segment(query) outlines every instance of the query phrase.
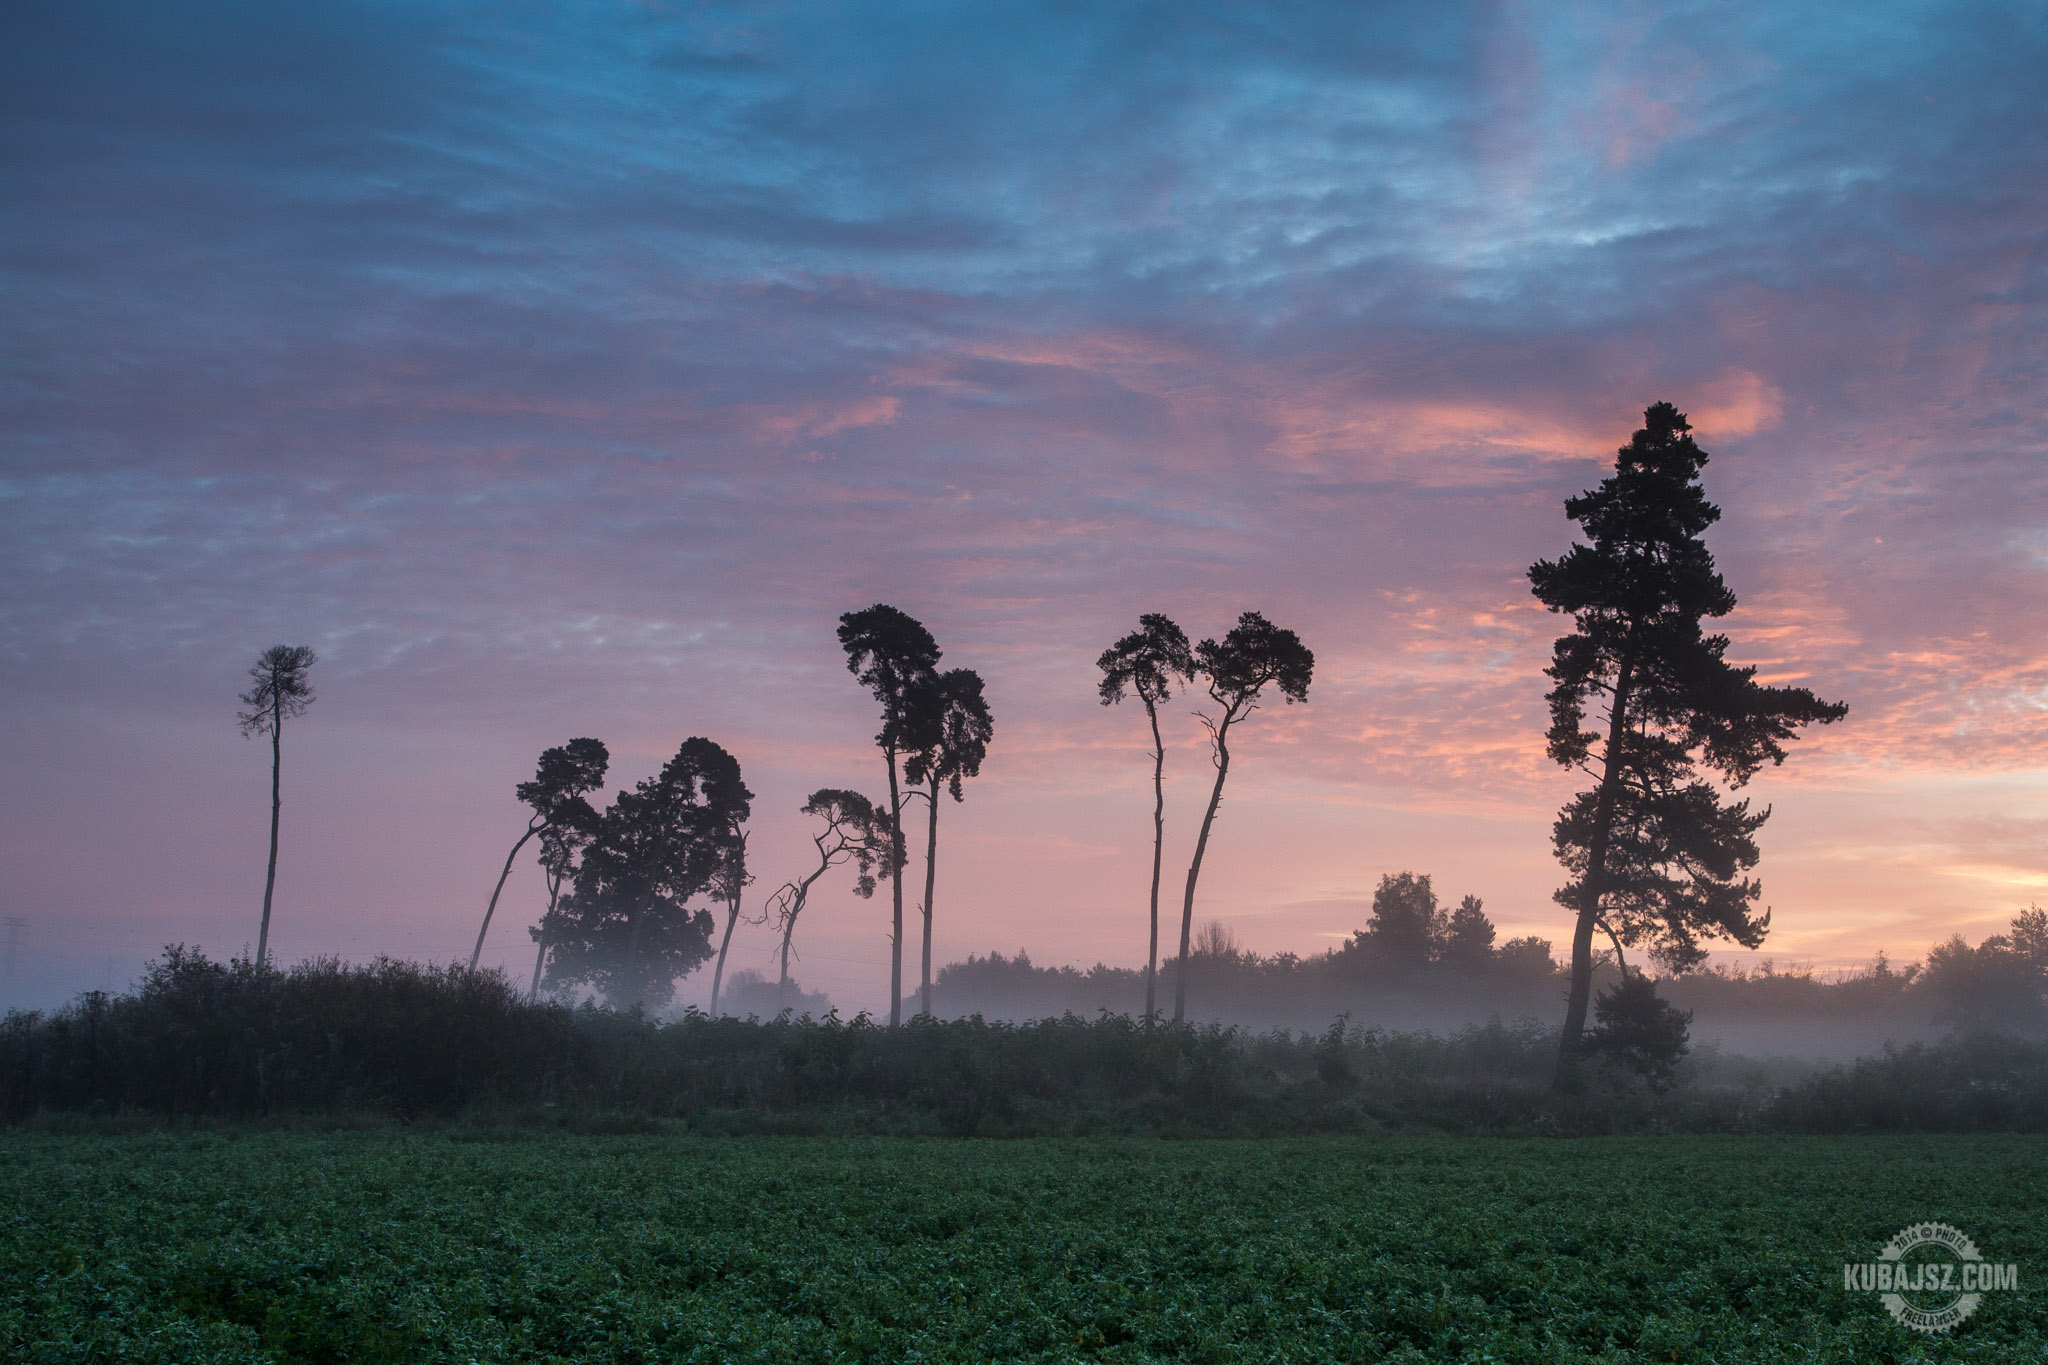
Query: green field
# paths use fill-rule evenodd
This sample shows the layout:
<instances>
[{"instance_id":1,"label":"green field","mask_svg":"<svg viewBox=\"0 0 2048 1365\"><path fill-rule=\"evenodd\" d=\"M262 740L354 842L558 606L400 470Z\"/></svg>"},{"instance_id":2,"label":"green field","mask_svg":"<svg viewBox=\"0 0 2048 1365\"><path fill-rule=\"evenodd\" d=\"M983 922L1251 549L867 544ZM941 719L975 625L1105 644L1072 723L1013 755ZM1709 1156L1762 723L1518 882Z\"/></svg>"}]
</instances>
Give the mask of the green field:
<instances>
[{"instance_id":1,"label":"green field","mask_svg":"<svg viewBox=\"0 0 2048 1365\"><path fill-rule=\"evenodd\" d=\"M2048 1343L2048 1304L2033 1286L2048 1269L2048 1145L2036 1137L1677 1137L1621 1139L1338 1138L1250 1141L719 1138L386 1131L0 1137L11 1203L0 1237L0 1359L28 1361L144 1360L475 1361L1131 1360L1878 1361L1893 1359L2042 1360ZM1873 1296L1842 1290L1842 1262L1869 1259L1903 1225L1932 1218L1957 1224L1993 1259L2020 1264L2020 1290L1995 1294L1951 1337L1926 1338L1896 1326Z\"/></svg>"}]
</instances>

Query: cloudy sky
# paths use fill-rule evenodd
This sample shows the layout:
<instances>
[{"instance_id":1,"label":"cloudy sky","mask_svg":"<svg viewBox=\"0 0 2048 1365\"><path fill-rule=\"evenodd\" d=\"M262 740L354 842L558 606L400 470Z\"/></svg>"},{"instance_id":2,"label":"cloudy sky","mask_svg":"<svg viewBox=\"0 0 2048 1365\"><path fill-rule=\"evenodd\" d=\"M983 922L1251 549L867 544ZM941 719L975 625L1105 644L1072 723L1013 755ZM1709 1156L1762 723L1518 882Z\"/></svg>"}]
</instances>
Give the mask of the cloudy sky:
<instances>
[{"instance_id":1,"label":"cloudy sky","mask_svg":"<svg viewBox=\"0 0 2048 1365\"><path fill-rule=\"evenodd\" d=\"M1319 951L1361 924L1377 878L1407 868L1481 897L1504 931L1567 939L1548 827L1572 783L1542 756L1542 666L1561 623L1532 603L1524 570L1571 543L1562 500L1598 480L1650 401L1678 403L1705 446L1736 656L1852 707L1759 781L1772 957L1830 967L1993 931L2048 884L2048 21L2036 4L762 4L178 4L19 0L0 15L0 907L26 921L15 999L122 981L167 940L228 952L253 942L262 893L270 755L233 723L246 667L273 642L314 645L318 702L286 732L284 838L272 943L281 956L465 955L539 749L587 733L611 745L617 787L701 733L737 754L757 795L753 855L763 890L801 869L810 789L883 786L872 702L846 673L832 631L841 611L889 601L988 679L997 743L941 834L939 955L1028 948L1036 961L1142 962L1150 822L1143 713L1096 704L1094 656L1147 610L1215 635L1248 607L1298 631L1318 656L1308 705L1264 710L1245 727L1197 909L1263 950ZM886 1003L886 908L835 884L806 925L798 976L849 1009ZM1208 771L1191 702L1169 719L1168 884L1184 869ZM540 874L519 869L486 958L526 964ZM733 966L768 969L769 934L741 931Z\"/></svg>"}]
</instances>

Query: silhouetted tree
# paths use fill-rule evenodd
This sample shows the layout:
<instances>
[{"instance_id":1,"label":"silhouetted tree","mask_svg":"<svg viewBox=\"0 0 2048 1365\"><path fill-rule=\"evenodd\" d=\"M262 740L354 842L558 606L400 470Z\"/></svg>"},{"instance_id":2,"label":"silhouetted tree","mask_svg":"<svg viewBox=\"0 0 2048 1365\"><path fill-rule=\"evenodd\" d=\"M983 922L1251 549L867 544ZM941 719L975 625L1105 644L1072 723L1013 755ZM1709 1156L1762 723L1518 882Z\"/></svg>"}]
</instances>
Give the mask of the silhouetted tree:
<instances>
[{"instance_id":1,"label":"silhouetted tree","mask_svg":"<svg viewBox=\"0 0 2048 1365\"><path fill-rule=\"evenodd\" d=\"M2005 937L2011 950L2030 965L2037 972L2048 978L2048 912L2035 905L2030 905L2028 910L2019 913L2012 922L2011 931Z\"/></svg>"},{"instance_id":2,"label":"silhouetted tree","mask_svg":"<svg viewBox=\"0 0 2048 1365\"><path fill-rule=\"evenodd\" d=\"M895 846L891 860L892 916L890 1025L901 1022L903 906L901 875L905 861L901 824L902 802L897 769L898 757L908 749L909 707L913 690L934 674L941 652L929 631L913 618L892 606L877 604L867 609L841 615L837 637L847 656L848 670L874 694L882 709L882 725L874 740L883 751L887 771L890 829Z\"/></svg>"},{"instance_id":3,"label":"silhouetted tree","mask_svg":"<svg viewBox=\"0 0 2048 1365\"><path fill-rule=\"evenodd\" d=\"M273 758L272 806L267 872L256 959L259 969L267 960L267 939L272 909L278 848L281 805L281 734L284 719L301 717L315 698L308 679L309 669L318 659L311 647L279 645L268 648L248 671L254 685L237 699L247 708L238 713L239 726L245 737L267 733L272 740Z\"/></svg>"},{"instance_id":4,"label":"silhouetted tree","mask_svg":"<svg viewBox=\"0 0 2048 1365\"><path fill-rule=\"evenodd\" d=\"M876 888L876 869L888 874L891 855L900 856L901 842L893 837L889 817L861 793L840 789L819 789L808 798L801 812L823 820L823 827L811 837L819 855L819 866L801 879L783 884L771 898L770 911L781 929L781 968L778 986L778 1013L787 1003L785 995L790 985L789 967L794 929L814 885L834 866L850 861L856 869L855 895L864 899L871 898Z\"/></svg>"},{"instance_id":5,"label":"silhouetted tree","mask_svg":"<svg viewBox=\"0 0 2048 1365\"><path fill-rule=\"evenodd\" d=\"M573 819L590 809L584 795L602 785L608 768L608 750L600 740L585 737L570 740L567 745L545 749L538 760L534 780L517 784L515 791L518 799L534 809L527 827L512 847L492 892L469 965L474 972L498 901L519 849L549 826L565 819Z\"/></svg>"},{"instance_id":6,"label":"silhouetted tree","mask_svg":"<svg viewBox=\"0 0 2048 1365\"><path fill-rule=\"evenodd\" d=\"M691 737L657 775L620 794L602 817L574 872L574 885L550 920L548 981L553 985L590 983L615 1005L660 1008L672 999L676 980L711 957L712 915L686 905L692 897L713 892L733 864L735 834L751 803L736 760L713 741Z\"/></svg>"},{"instance_id":7,"label":"silhouetted tree","mask_svg":"<svg viewBox=\"0 0 2048 1365\"><path fill-rule=\"evenodd\" d=\"M1448 917L1437 952L1440 961L1457 970L1469 972L1480 971L1491 965L1494 953L1495 927L1485 914L1480 898L1468 894Z\"/></svg>"},{"instance_id":8,"label":"silhouetted tree","mask_svg":"<svg viewBox=\"0 0 2048 1365\"><path fill-rule=\"evenodd\" d=\"M556 926L562 887L573 875L580 854L595 838L600 822L598 814L587 802L579 800L558 811L555 819L542 828L540 835L540 859L549 895L548 905L539 922L528 931L537 945L536 960L529 989L528 1002L537 999L551 934Z\"/></svg>"},{"instance_id":9,"label":"silhouetted tree","mask_svg":"<svg viewBox=\"0 0 2048 1365\"><path fill-rule=\"evenodd\" d=\"M924 784L929 813L926 875L923 907L920 1012L929 1017L931 1009L933 920L939 800L942 785L956 802L964 800L963 779L977 776L993 731L992 717L984 695L984 681L973 670L955 669L927 678L912 689L905 777L912 785Z\"/></svg>"},{"instance_id":10,"label":"silhouetted tree","mask_svg":"<svg viewBox=\"0 0 2048 1365\"><path fill-rule=\"evenodd\" d=\"M1098 657L1100 700L1105 706L1120 702L1127 691L1137 696L1145 708L1154 743L1155 840L1150 889L1148 957L1145 975L1145 1017L1148 1025L1154 1020L1159 928L1159 903L1163 850L1163 743L1157 717L1158 704L1170 699L1175 679L1184 685L1192 682L1196 664L1185 632L1164 614L1141 614L1140 629L1121 638Z\"/></svg>"},{"instance_id":11,"label":"silhouetted tree","mask_svg":"<svg viewBox=\"0 0 2048 1365\"><path fill-rule=\"evenodd\" d=\"M1294 632L1274 626L1257 612L1245 612L1221 642L1204 639L1194 651L1197 670L1207 681L1208 694L1221 709L1219 716L1200 715L1210 735L1216 778L1200 829L1186 884L1180 934L1174 1022L1184 1019L1188 956L1197 881L1229 769L1228 734L1232 726L1257 708L1258 699L1266 685L1277 686L1288 703L1305 702L1315 659Z\"/></svg>"},{"instance_id":12,"label":"silhouetted tree","mask_svg":"<svg viewBox=\"0 0 2048 1365\"><path fill-rule=\"evenodd\" d=\"M1385 964L1403 970L1424 968L1434 956L1445 930L1445 919L1428 874L1403 873L1383 875L1374 896L1365 939Z\"/></svg>"},{"instance_id":13,"label":"silhouetted tree","mask_svg":"<svg viewBox=\"0 0 2048 1365\"><path fill-rule=\"evenodd\" d=\"M2035 907L2016 916L2009 933L1992 935L1973 950L1959 934L1929 949L1922 981L1940 1004L1934 1019L1967 1034L1991 1033L2037 1035L2048 1031L2048 916Z\"/></svg>"},{"instance_id":14,"label":"silhouetted tree","mask_svg":"<svg viewBox=\"0 0 2048 1365\"><path fill-rule=\"evenodd\" d=\"M1529 570L1533 593L1552 611L1573 615L1576 628L1554 646L1548 752L1557 763L1585 772L1596 784L1562 808L1553 841L1571 879L1555 898L1576 913L1570 992L1556 1075L1560 1089L1573 1085L1590 990L1594 930L1605 928L1621 943L1650 942L1653 957L1676 972L1705 958L1698 938L1724 936L1751 948L1762 943L1769 917L1751 912L1761 885L1742 876L1759 861L1754 835L1770 811L1751 812L1748 801L1725 802L1695 771L1701 766L1739 788L1766 762L1782 763L1786 744L1804 724L1838 721L1847 711L1803 689L1760 685L1753 669L1726 662L1727 636L1702 634L1701 619L1724 616L1736 605L1700 536L1719 516L1696 479L1708 456L1695 445L1685 418L1669 403L1646 409L1645 425L1619 453L1615 474L1565 505L1592 541ZM1605 696L1604 733L1586 728L1588 705Z\"/></svg>"},{"instance_id":15,"label":"silhouetted tree","mask_svg":"<svg viewBox=\"0 0 2048 1365\"><path fill-rule=\"evenodd\" d=\"M1552 954L1552 943L1548 940L1532 935L1515 938L1501 944L1493 954L1492 963L1496 972L1513 977L1549 977L1557 971L1557 964Z\"/></svg>"}]
</instances>

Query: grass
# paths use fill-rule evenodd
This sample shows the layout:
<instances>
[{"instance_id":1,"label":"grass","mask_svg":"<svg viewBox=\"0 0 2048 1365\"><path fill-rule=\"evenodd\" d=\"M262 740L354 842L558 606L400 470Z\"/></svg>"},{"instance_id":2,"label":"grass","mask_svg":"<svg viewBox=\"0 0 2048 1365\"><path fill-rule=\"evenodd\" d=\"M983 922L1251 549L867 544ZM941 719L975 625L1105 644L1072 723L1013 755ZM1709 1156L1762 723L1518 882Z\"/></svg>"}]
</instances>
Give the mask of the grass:
<instances>
[{"instance_id":1,"label":"grass","mask_svg":"<svg viewBox=\"0 0 2048 1365\"><path fill-rule=\"evenodd\" d=\"M16 1133L0 1137L0 1166L14 1195L0 1230L0 1358L25 1361L454 1361L1169 1360L1820 1361L2044 1359L2048 1313L2031 1282L2048 1264L2048 1147L2027 1136L1683 1136L1557 1140L1389 1136L1181 1142L1124 1138L987 1141L601 1135L459 1127L433 1132L187 1132L86 1136ZM1841 1264L1869 1259L1901 1226L1930 1218L1956 1223L1993 1259L2020 1264L2020 1291L1995 1294L1951 1337L1925 1338L1894 1325L1874 1297L1842 1290Z\"/></svg>"}]
</instances>

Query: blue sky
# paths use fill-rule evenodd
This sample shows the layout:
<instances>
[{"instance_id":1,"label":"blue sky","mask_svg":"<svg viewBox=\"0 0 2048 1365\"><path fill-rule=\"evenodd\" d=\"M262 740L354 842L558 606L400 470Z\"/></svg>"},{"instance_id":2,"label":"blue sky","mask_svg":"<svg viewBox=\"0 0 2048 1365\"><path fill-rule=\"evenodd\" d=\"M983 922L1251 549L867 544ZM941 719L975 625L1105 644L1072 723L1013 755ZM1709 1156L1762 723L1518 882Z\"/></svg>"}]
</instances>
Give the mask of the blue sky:
<instances>
[{"instance_id":1,"label":"blue sky","mask_svg":"<svg viewBox=\"0 0 2048 1365\"><path fill-rule=\"evenodd\" d=\"M836 615L884 599L928 621L955 663L988 674L1000 738L942 862L941 952L1029 947L1043 960L1135 959L1148 859L1141 725L1093 706L1093 655L1151 609L1212 635L1250 606L1300 630L1321 661L1309 707L1270 714L1233 784L1204 907L1256 946L1310 951L1355 926L1379 874L1414 867L1521 930L1563 939L1547 826L1570 786L1540 758L1542 663L1557 626L1529 602L1521 571L1568 543L1561 501L1592 482L1652 400L1691 412L1725 516L1711 542L1744 605L1729 624L1745 657L1851 703L1853 716L1768 778L1764 876L1779 956L1834 963L1993 928L2048 884L2043 558L2048 24L2035 6L1225 6L23 5L0 17L0 562L9 898L63 985L176 937L225 950L254 935L268 766L232 729L242 668L279 639L316 646L321 702L291 739L280 950L452 956L520 819L510 793L542 746L597 733L630 781L697 732L733 748L761 796L764 889L805 847L795 808L814 786L878 783L865 700L838 666ZM820 921L812 978L852 1006L876 1002L881 920L849 897ZM1204 774L1193 720L1175 738L1183 836Z\"/></svg>"}]
</instances>

